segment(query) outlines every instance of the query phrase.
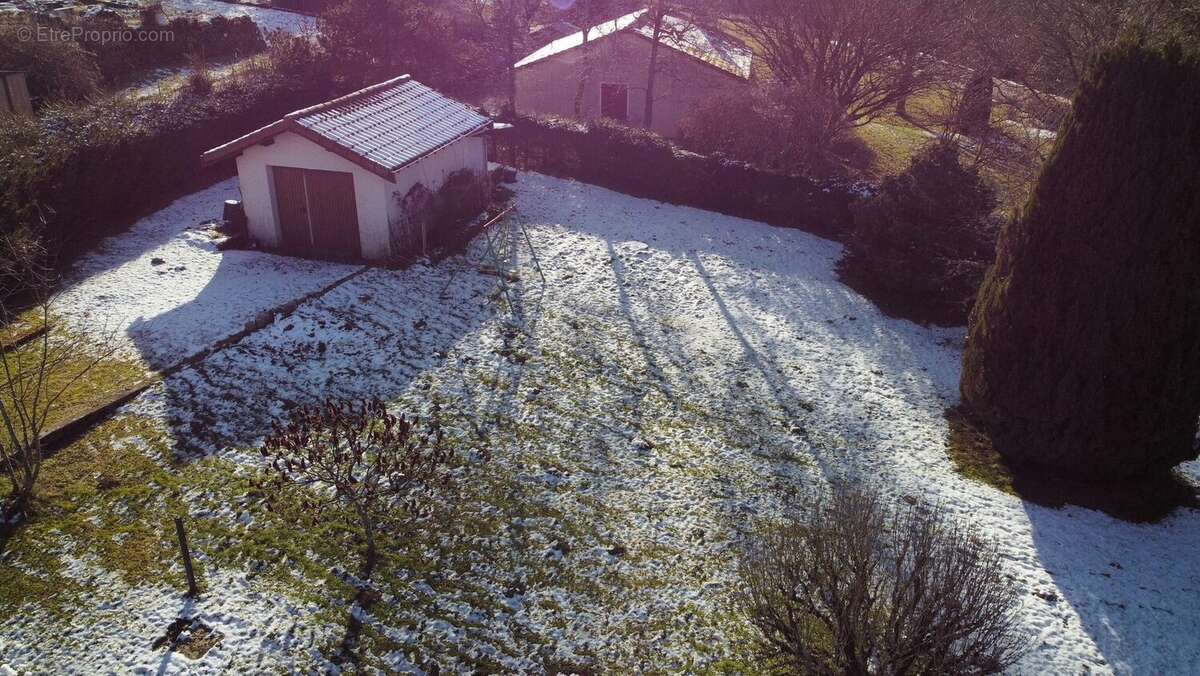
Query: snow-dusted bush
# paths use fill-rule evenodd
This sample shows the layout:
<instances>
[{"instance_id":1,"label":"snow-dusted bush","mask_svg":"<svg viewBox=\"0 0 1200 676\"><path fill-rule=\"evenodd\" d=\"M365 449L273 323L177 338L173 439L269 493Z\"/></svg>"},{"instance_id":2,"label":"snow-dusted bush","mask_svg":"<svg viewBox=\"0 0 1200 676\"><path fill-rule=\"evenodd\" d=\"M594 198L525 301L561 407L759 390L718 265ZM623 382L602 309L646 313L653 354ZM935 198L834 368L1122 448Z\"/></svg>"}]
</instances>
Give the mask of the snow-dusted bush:
<instances>
[{"instance_id":1,"label":"snow-dusted bush","mask_svg":"<svg viewBox=\"0 0 1200 676\"><path fill-rule=\"evenodd\" d=\"M949 141L939 141L922 151L903 174L885 179L878 194L854 207L854 225L840 268L843 280L870 297L887 312L912 319L950 325L964 325L983 276L995 255L995 242L998 226L991 215L996 200L977 172L960 164L958 147Z\"/></svg>"},{"instance_id":2,"label":"snow-dusted bush","mask_svg":"<svg viewBox=\"0 0 1200 676\"><path fill-rule=\"evenodd\" d=\"M753 626L759 630L764 661L781 673L886 675L917 674L983 674L1000 672L1019 658L1020 642L1014 631L1018 594L1003 574L998 551L937 508L921 503L886 506L878 496L852 490L822 495L810 501L796 519L761 528L741 559L739 599Z\"/></svg>"}]
</instances>

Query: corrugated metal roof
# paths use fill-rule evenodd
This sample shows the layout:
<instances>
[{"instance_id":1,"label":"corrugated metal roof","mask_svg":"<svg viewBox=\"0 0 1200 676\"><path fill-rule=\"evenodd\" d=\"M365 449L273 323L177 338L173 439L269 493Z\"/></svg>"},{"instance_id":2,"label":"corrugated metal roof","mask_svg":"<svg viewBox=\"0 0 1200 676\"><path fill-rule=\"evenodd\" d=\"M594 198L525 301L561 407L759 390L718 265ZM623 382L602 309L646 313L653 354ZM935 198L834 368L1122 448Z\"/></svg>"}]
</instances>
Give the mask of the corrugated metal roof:
<instances>
[{"instance_id":1,"label":"corrugated metal roof","mask_svg":"<svg viewBox=\"0 0 1200 676\"><path fill-rule=\"evenodd\" d=\"M513 66L519 68L584 45L584 32L580 31L554 41L532 53ZM587 37L589 41L599 39L623 30L634 24L648 10L642 9L590 28Z\"/></svg>"},{"instance_id":2,"label":"corrugated metal roof","mask_svg":"<svg viewBox=\"0 0 1200 676\"><path fill-rule=\"evenodd\" d=\"M663 30L660 39L662 44L704 61L718 68L747 79L751 77L753 51L723 33L695 25L677 17L665 16L663 23ZM633 30L653 41L654 33L653 26L643 22Z\"/></svg>"},{"instance_id":3,"label":"corrugated metal roof","mask_svg":"<svg viewBox=\"0 0 1200 676\"><path fill-rule=\"evenodd\" d=\"M389 170L396 170L441 148L449 143L487 127L491 121L465 105L405 76L360 91L324 104L290 114L287 118L353 153Z\"/></svg>"},{"instance_id":4,"label":"corrugated metal roof","mask_svg":"<svg viewBox=\"0 0 1200 676\"><path fill-rule=\"evenodd\" d=\"M732 38L719 32L694 25L678 17L666 16L664 20L664 30L660 38L661 44L703 61L730 74L746 79L751 77L752 51ZM648 39L653 39L653 27L643 20L648 10L642 9L590 28L588 32L588 41L594 41L628 29ZM520 68L552 57L584 45L584 35L581 31L554 41L529 55L514 66Z\"/></svg>"}]
</instances>

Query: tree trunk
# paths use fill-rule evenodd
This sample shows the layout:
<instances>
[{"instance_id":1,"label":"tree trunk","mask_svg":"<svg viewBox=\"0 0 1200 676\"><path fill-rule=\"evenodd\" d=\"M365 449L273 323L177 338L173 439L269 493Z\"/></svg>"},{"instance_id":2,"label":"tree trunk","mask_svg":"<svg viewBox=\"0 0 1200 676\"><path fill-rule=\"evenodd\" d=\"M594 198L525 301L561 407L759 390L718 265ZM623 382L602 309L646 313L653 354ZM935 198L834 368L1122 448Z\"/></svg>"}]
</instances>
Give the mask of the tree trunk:
<instances>
[{"instance_id":1,"label":"tree trunk","mask_svg":"<svg viewBox=\"0 0 1200 676\"><path fill-rule=\"evenodd\" d=\"M506 32L505 55L506 62L505 67L506 83L507 113L515 117L516 113L516 75L515 64L516 60L515 29L510 25Z\"/></svg>"},{"instance_id":2,"label":"tree trunk","mask_svg":"<svg viewBox=\"0 0 1200 676\"><path fill-rule=\"evenodd\" d=\"M375 568L377 564L378 555L375 523L371 516L364 510L359 509L360 522L364 530L367 542L366 550L360 577L364 581L369 581L374 573Z\"/></svg>"},{"instance_id":3,"label":"tree trunk","mask_svg":"<svg viewBox=\"0 0 1200 676\"><path fill-rule=\"evenodd\" d=\"M583 60L583 65L577 85L573 108L575 117L583 119L583 101L586 93L586 89L591 76L592 65L592 61L589 49L589 40L590 26L586 26L583 30L583 41L581 47L581 52ZM590 13L588 20L590 22Z\"/></svg>"},{"instance_id":4,"label":"tree trunk","mask_svg":"<svg viewBox=\"0 0 1200 676\"><path fill-rule=\"evenodd\" d=\"M378 597L370 591L369 584L377 566L378 554L374 521L365 509L356 507L367 542L366 551L359 577L361 583L355 597L355 603L362 612L370 612ZM361 660L358 649L363 625L361 619L354 613L352 608L345 635L340 648L338 662L357 666Z\"/></svg>"},{"instance_id":5,"label":"tree trunk","mask_svg":"<svg viewBox=\"0 0 1200 676\"><path fill-rule=\"evenodd\" d=\"M990 128L993 105L994 85L993 77L990 71L982 71L969 81L964 91L958 115L957 130L964 134L971 136L985 133Z\"/></svg>"},{"instance_id":6,"label":"tree trunk","mask_svg":"<svg viewBox=\"0 0 1200 676\"><path fill-rule=\"evenodd\" d=\"M896 105L895 111L899 116L903 117L907 116L907 101L909 96L908 91L912 86L914 77L914 72L916 53L911 49L905 52L900 79L901 84L900 89L901 93Z\"/></svg>"},{"instance_id":7,"label":"tree trunk","mask_svg":"<svg viewBox=\"0 0 1200 676\"><path fill-rule=\"evenodd\" d=\"M658 61L664 16L663 10L660 6L655 8L653 17L654 21L652 42L649 61L649 66L645 96L643 124L646 129L652 129L654 121L654 110L656 83L658 68Z\"/></svg>"}]
</instances>

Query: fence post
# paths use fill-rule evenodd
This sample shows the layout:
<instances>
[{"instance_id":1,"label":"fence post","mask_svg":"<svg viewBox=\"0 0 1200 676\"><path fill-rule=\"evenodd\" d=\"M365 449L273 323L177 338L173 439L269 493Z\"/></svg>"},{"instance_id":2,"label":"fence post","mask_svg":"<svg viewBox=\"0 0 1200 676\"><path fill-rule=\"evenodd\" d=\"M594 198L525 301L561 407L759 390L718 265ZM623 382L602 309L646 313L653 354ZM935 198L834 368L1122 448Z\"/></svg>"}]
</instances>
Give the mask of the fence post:
<instances>
[{"instance_id":1,"label":"fence post","mask_svg":"<svg viewBox=\"0 0 1200 676\"><path fill-rule=\"evenodd\" d=\"M195 578L191 554L188 544L183 522L181 518L177 516L174 519L175 528L189 588L188 595L194 598L199 596L199 590Z\"/></svg>"}]
</instances>

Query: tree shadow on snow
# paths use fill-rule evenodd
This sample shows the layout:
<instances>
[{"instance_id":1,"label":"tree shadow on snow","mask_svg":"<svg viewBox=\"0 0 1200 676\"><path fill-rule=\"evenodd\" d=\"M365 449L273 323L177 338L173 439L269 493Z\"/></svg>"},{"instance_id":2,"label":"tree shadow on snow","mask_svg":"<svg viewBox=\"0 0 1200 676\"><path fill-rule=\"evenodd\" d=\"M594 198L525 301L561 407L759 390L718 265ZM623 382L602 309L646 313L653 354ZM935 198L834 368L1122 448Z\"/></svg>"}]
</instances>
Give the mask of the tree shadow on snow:
<instances>
[{"instance_id":1,"label":"tree shadow on snow","mask_svg":"<svg viewBox=\"0 0 1200 676\"><path fill-rule=\"evenodd\" d=\"M1195 630L1200 619L1200 534L1200 511L1185 507L1158 523L1129 523L1092 510L1075 507L1055 509L1025 502L1038 558L1053 579L1056 589L1038 590L1027 603L1048 604L1065 626L1079 621L1103 658L1097 666L1125 674L1188 674L1200 660L1200 634ZM1058 650L1060 645L1055 627L1045 627L1042 632L1040 649Z\"/></svg>"}]
</instances>

